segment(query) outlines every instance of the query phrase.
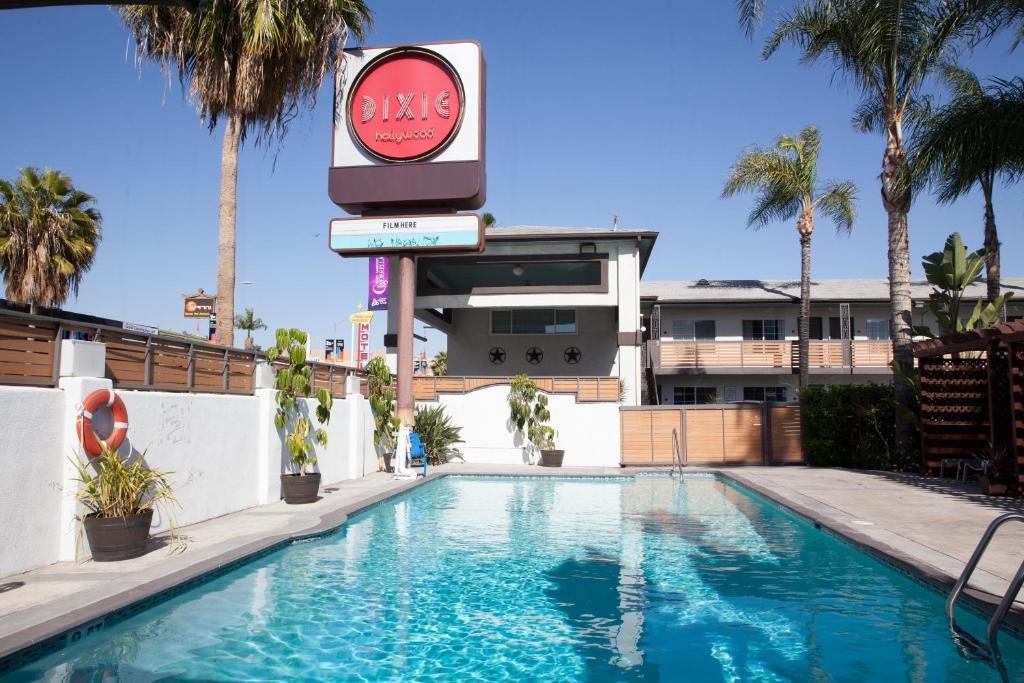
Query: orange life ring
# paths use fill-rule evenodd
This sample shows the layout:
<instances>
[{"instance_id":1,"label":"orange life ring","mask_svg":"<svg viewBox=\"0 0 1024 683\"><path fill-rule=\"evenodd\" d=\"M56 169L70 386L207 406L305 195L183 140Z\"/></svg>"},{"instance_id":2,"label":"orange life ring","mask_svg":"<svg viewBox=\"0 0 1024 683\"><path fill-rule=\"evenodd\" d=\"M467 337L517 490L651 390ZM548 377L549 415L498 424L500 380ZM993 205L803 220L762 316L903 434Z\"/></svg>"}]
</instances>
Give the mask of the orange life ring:
<instances>
[{"instance_id":1,"label":"orange life ring","mask_svg":"<svg viewBox=\"0 0 1024 683\"><path fill-rule=\"evenodd\" d=\"M101 443L92 428L92 420L94 412L101 407L106 407L110 409L114 422L113 428L109 436L101 442L109 451L118 449L126 437L128 426L128 420L126 408L121 398L115 394L112 389L99 389L90 393L84 400L76 421L76 432L85 451L92 457L97 457L101 454Z\"/></svg>"}]
</instances>

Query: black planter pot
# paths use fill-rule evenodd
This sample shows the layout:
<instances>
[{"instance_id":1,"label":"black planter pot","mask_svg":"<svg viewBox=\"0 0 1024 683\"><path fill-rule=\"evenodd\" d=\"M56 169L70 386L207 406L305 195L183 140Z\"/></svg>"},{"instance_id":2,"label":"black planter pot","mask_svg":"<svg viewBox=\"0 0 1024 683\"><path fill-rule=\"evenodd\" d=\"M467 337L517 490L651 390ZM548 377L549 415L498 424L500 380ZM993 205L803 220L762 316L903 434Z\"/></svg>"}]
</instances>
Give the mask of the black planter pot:
<instances>
[{"instance_id":1,"label":"black planter pot","mask_svg":"<svg viewBox=\"0 0 1024 683\"><path fill-rule=\"evenodd\" d=\"M145 551L153 516L153 510L149 509L144 512L123 517L99 517L91 514L84 519L84 527L94 561L100 562L125 560L141 556Z\"/></svg>"},{"instance_id":2,"label":"black planter pot","mask_svg":"<svg viewBox=\"0 0 1024 683\"><path fill-rule=\"evenodd\" d=\"M562 465L564 454L564 450L541 450L541 465L547 467L561 467Z\"/></svg>"},{"instance_id":3,"label":"black planter pot","mask_svg":"<svg viewBox=\"0 0 1024 683\"><path fill-rule=\"evenodd\" d=\"M287 504L302 504L311 503L317 501L321 480L321 473L312 473L304 475L290 474L281 475L281 482L282 496Z\"/></svg>"}]
</instances>

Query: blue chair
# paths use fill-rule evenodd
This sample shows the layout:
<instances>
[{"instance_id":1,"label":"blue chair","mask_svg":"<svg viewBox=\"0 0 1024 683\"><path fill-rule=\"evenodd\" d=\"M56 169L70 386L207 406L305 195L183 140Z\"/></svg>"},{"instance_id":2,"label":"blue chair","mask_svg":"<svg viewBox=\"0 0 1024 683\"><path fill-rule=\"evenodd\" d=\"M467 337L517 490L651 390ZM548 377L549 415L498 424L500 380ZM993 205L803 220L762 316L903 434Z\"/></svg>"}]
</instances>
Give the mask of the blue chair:
<instances>
[{"instance_id":1,"label":"blue chair","mask_svg":"<svg viewBox=\"0 0 1024 683\"><path fill-rule=\"evenodd\" d=\"M411 466L418 464L417 460L422 460L423 472L423 476L427 477L427 457L424 451L423 446L418 433L414 432L410 432L409 437L410 441L409 464Z\"/></svg>"}]
</instances>

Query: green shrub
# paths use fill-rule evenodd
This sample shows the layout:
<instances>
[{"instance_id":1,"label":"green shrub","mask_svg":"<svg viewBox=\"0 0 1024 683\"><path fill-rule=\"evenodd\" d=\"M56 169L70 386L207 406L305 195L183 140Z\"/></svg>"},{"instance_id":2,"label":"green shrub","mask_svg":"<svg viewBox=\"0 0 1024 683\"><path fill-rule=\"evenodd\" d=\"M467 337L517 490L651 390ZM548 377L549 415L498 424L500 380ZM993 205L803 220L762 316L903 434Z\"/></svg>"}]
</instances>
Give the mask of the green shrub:
<instances>
[{"instance_id":1,"label":"green shrub","mask_svg":"<svg viewBox=\"0 0 1024 683\"><path fill-rule=\"evenodd\" d=\"M453 445L461 442L461 427L454 426L451 422L451 417L445 414L444 405L430 406L418 406L415 411L414 419L415 421L414 430L419 436L429 463L433 465L443 464L448 461Z\"/></svg>"},{"instance_id":2,"label":"green shrub","mask_svg":"<svg viewBox=\"0 0 1024 683\"><path fill-rule=\"evenodd\" d=\"M810 386L800 391L801 411L804 443L807 463L814 466L904 471L918 469L917 453L898 453L895 447L895 417L897 406L892 385L863 384L857 385Z\"/></svg>"}]
</instances>

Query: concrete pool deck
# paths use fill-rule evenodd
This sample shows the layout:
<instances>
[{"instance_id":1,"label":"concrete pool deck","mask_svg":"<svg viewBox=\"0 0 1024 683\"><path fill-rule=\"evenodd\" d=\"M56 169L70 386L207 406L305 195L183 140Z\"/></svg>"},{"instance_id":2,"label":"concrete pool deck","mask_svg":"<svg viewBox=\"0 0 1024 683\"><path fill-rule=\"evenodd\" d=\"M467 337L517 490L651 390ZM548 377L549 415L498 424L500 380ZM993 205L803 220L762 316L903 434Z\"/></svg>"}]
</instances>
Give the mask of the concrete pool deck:
<instances>
[{"instance_id":1,"label":"concrete pool deck","mask_svg":"<svg viewBox=\"0 0 1024 683\"><path fill-rule=\"evenodd\" d=\"M63 562L0 579L0 658L36 645L41 650L59 649L63 642L102 627L104 616L175 588L185 589L212 571L225 570L248 557L300 537L317 534L341 525L349 514L418 485L425 480L395 481L390 474L376 473L365 478L324 486L322 499L310 505L289 506L281 502L242 511L179 529L180 546L169 546L165 535L153 539L151 551L142 557L117 563ZM908 475L799 467L746 467L709 470L691 467L688 471L715 471L904 566L913 569L936 586L951 585L964 566L989 521L1006 511L1024 511L1024 501L973 494L968 486ZM970 585L987 593L1000 596L1024 557L1024 525L1010 525L1000 531ZM604 468L561 468L455 464L432 468L429 480L451 474L619 476L636 473L636 469ZM972 597L989 602L983 593L972 591ZM26 659L41 654L29 651Z\"/></svg>"}]
</instances>

